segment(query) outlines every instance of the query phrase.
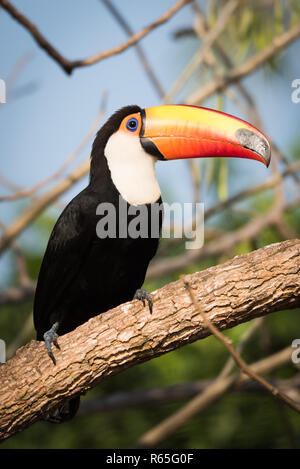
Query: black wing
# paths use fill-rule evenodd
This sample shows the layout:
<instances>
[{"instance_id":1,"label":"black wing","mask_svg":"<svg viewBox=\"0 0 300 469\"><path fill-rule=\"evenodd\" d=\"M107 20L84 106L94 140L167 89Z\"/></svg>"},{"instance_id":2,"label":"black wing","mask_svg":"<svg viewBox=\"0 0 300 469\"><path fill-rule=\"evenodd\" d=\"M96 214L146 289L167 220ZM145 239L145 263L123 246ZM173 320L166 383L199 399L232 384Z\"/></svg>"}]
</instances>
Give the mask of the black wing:
<instances>
[{"instance_id":1,"label":"black wing","mask_svg":"<svg viewBox=\"0 0 300 469\"><path fill-rule=\"evenodd\" d=\"M80 271L82 265L89 251L95 231L93 224L94 217L89 215L94 204L86 197L83 191L71 201L62 213L52 231L42 263L38 279L34 302L34 325L37 331L38 340L41 340L43 333L47 331L53 324L53 315L59 314L59 306L68 288Z\"/></svg>"}]
</instances>

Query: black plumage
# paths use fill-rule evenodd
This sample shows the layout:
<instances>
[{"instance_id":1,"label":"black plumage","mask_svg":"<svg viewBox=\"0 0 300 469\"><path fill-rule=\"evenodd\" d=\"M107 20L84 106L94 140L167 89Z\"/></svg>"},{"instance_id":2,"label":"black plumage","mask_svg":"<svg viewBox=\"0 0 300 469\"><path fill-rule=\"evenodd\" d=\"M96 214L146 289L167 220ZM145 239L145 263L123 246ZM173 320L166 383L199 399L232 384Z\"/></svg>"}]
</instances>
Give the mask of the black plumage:
<instances>
[{"instance_id":1,"label":"black plumage","mask_svg":"<svg viewBox=\"0 0 300 469\"><path fill-rule=\"evenodd\" d=\"M113 238L99 239L96 232L96 226L100 218L96 213L97 206L103 202L110 202L118 209L120 195L112 180L109 168L103 151L109 138L119 127L125 116L142 111L138 106L128 106L119 110L105 123L96 136L92 149L89 185L72 200L64 210L55 224L48 243L39 274L34 303L34 322L38 340L43 340L44 334L52 328L53 324L59 323L55 330L59 335L69 332L92 317L108 310L124 302L132 300L136 291L142 287L149 262L156 252L159 240L158 236L151 237L150 204L146 205L149 215L149 237L133 239L129 238ZM48 416L48 420L60 422L71 418L77 410L78 399L71 399L70 405ZM128 210L130 204L124 202ZM162 219L160 215L160 227Z\"/></svg>"}]
</instances>

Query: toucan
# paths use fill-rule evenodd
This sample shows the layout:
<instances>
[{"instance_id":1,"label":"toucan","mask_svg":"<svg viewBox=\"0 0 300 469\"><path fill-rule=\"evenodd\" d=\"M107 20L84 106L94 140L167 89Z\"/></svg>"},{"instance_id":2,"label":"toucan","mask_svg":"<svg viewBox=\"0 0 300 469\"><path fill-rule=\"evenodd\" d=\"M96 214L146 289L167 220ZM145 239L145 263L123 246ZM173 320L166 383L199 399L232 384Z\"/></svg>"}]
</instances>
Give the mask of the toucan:
<instances>
[{"instance_id":1,"label":"toucan","mask_svg":"<svg viewBox=\"0 0 300 469\"><path fill-rule=\"evenodd\" d=\"M161 194L155 171L155 162L189 158L216 157L236 157L257 160L269 166L271 152L267 138L256 128L243 120L215 110L187 105L164 105L142 109L138 106L132 105L121 108L111 116L98 132L92 145L89 184L65 208L58 219L50 236L40 269L34 301L34 323L37 333L37 340L44 340L50 358L55 366L56 360L52 348L52 344L59 349L58 336L71 331L92 317L133 299L147 302L152 313L152 302L150 294L142 289L148 265L158 248L160 230L151 230L151 207L155 204L161 205ZM132 208L144 207L148 214L147 236L140 237L120 236L117 228L113 236L99 237L96 229L100 216L98 207L109 202L119 214L120 199L126 208L128 224L133 218ZM59 423L70 419L76 414L79 404L78 395L43 417L47 420ZM162 222L162 214L159 218L159 229ZM116 224L121 223L116 216Z\"/></svg>"}]
</instances>

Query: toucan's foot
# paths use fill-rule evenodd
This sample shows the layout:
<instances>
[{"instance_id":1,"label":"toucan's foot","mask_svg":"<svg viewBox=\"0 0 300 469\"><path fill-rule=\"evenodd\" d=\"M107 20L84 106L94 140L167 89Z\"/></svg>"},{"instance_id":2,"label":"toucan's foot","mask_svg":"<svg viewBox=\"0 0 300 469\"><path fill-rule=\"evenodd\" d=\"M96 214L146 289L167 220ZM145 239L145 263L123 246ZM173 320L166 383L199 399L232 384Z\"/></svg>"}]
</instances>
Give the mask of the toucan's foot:
<instances>
[{"instance_id":1,"label":"toucan's foot","mask_svg":"<svg viewBox=\"0 0 300 469\"><path fill-rule=\"evenodd\" d=\"M153 304L151 296L148 292L142 289L137 289L136 291L133 299L137 299L142 301L144 306L146 305L145 300L147 300L150 312L150 314L152 314L153 306Z\"/></svg>"},{"instance_id":2,"label":"toucan's foot","mask_svg":"<svg viewBox=\"0 0 300 469\"><path fill-rule=\"evenodd\" d=\"M51 348L51 344L53 343L57 349L60 349L59 345L57 341L58 337L57 331L59 326L59 322L55 322L51 329L45 332L43 336L48 353L49 356L52 360L55 366L56 365L56 361L52 351Z\"/></svg>"}]
</instances>

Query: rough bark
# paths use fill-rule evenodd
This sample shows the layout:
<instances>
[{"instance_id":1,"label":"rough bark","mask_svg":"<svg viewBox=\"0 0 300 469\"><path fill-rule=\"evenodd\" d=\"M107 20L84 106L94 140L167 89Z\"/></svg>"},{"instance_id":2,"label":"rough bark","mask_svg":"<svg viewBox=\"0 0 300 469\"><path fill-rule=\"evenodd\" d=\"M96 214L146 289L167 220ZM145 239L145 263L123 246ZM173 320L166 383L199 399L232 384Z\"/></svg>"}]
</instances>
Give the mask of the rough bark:
<instances>
[{"instance_id":1,"label":"rough bark","mask_svg":"<svg viewBox=\"0 0 300 469\"><path fill-rule=\"evenodd\" d=\"M61 350L54 350L57 366L53 365L42 342L33 341L19 349L14 357L0 368L0 439L5 439L33 423L52 407L64 400L88 390L103 380L128 368L207 336L209 332L204 326L200 314L196 310L181 279L153 292L154 309L152 314L137 301L121 305L90 320L75 330L59 339ZM222 330L230 328L259 316L282 310L300 307L300 240L291 240L271 245L245 255L239 256L225 263L194 274L186 276L202 310L216 327Z\"/></svg>"}]
</instances>

